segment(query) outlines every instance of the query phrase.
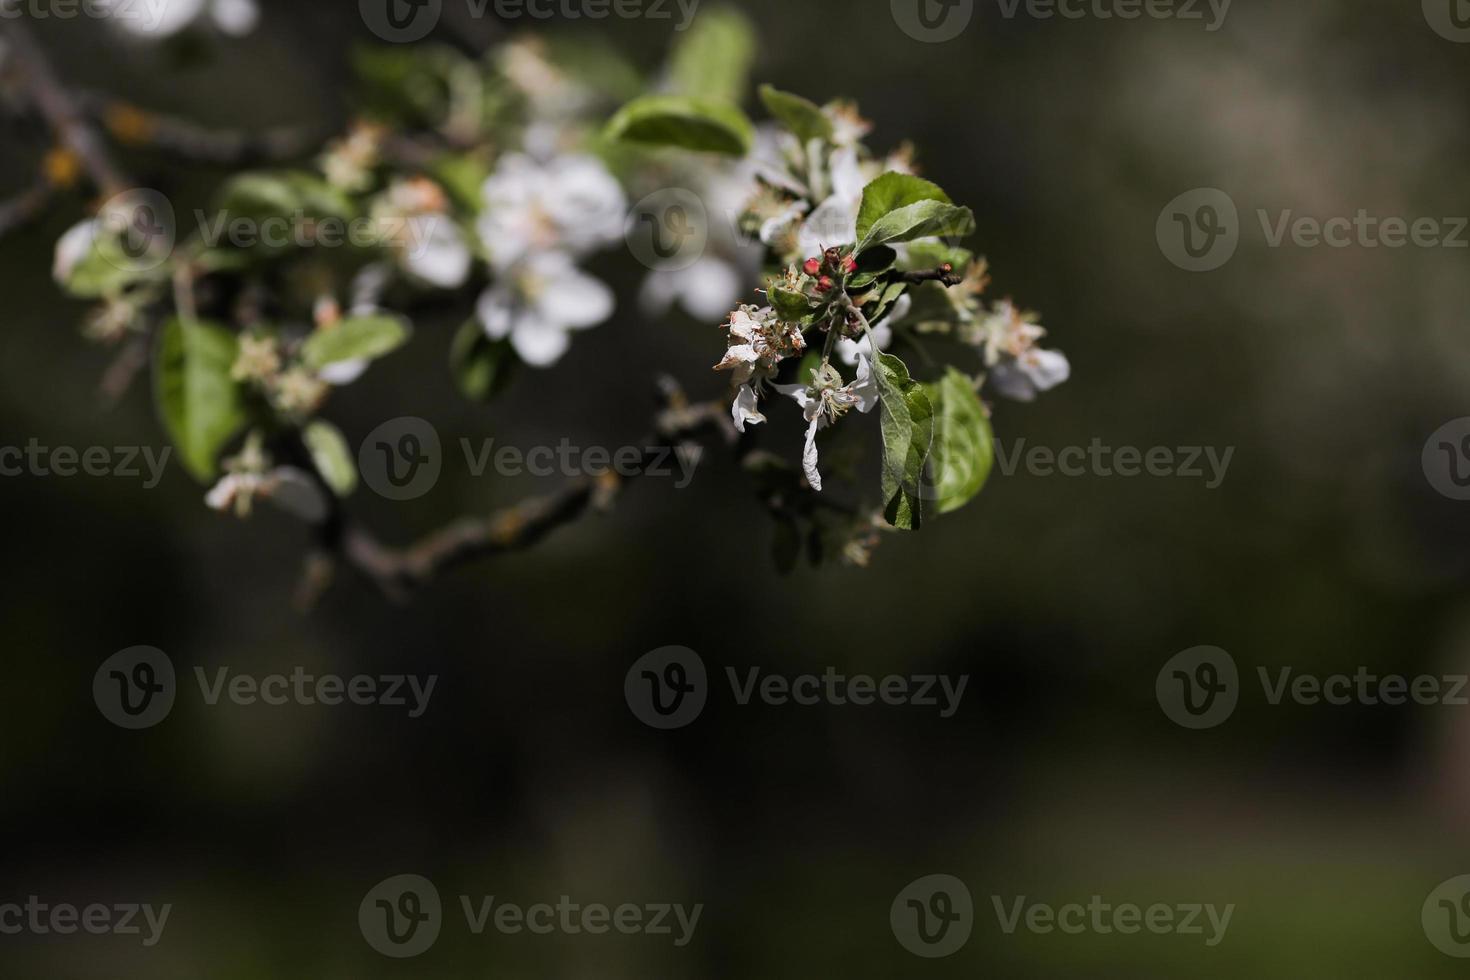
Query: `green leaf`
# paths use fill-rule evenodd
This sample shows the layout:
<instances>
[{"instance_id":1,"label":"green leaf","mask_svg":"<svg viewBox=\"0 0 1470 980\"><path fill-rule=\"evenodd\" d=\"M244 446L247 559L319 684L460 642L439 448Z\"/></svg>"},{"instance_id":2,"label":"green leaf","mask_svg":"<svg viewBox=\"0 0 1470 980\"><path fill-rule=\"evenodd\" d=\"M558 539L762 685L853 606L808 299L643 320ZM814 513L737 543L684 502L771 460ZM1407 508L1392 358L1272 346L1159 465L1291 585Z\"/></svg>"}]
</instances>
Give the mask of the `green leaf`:
<instances>
[{"instance_id":1,"label":"green leaf","mask_svg":"<svg viewBox=\"0 0 1470 980\"><path fill-rule=\"evenodd\" d=\"M829 141L833 138L833 126L831 121L816 104L800 96L781 91L769 85L762 85L759 91L760 98L770 113L805 144L814 139Z\"/></svg>"},{"instance_id":2,"label":"green leaf","mask_svg":"<svg viewBox=\"0 0 1470 980\"><path fill-rule=\"evenodd\" d=\"M608 124L605 135L610 139L737 156L742 156L750 150L754 135L753 125L739 108L719 101L682 96L654 95L640 98L624 106Z\"/></svg>"},{"instance_id":3,"label":"green leaf","mask_svg":"<svg viewBox=\"0 0 1470 980\"><path fill-rule=\"evenodd\" d=\"M860 253L877 246L907 242L922 238L944 236L963 236L971 234L975 228L974 217L969 208L959 207L936 200L924 200L889 212L876 220L863 236L857 250Z\"/></svg>"},{"instance_id":4,"label":"green leaf","mask_svg":"<svg viewBox=\"0 0 1470 980\"><path fill-rule=\"evenodd\" d=\"M351 495L357 487L359 477L350 448L344 436L334 425L323 420L315 420L302 431L302 438L320 475L337 496L345 498Z\"/></svg>"},{"instance_id":5,"label":"green leaf","mask_svg":"<svg viewBox=\"0 0 1470 980\"><path fill-rule=\"evenodd\" d=\"M857 232L859 240L864 238L878 220L899 209L925 201L938 201L945 204L952 204L951 199L943 190L933 183L914 176L893 172L887 172L869 183L864 189L858 217Z\"/></svg>"},{"instance_id":6,"label":"green leaf","mask_svg":"<svg viewBox=\"0 0 1470 980\"><path fill-rule=\"evenodd\" d=\"M924 271L936 269L946 264L951 265L956 272L963 274L975 259L974 253L967 249L949 246L941 242L917 242L910 245L906 251L903 267L906 271Z\"/></svg>"},{"instance_id":7,"label":"green leaf","mask_svg":"<svg viewBox=\"0 0 1470 980\"><path fill-rule=\"evenodd\" d=\"M934 417L933 408L922 386L912 379L904 362L891 354L879 353L874 365L875 374L879 385L883 442L882 486L885 518L896 528L908 530L918 529L922 521L922 482L924 469L934 439Z\"/></svg>"},{"instance_id":8,"label":"green leaf","mask_svg":"<svg viewBox=\"0 0 1470 980\"><path fill-rule=\"evenodd\" d=\"M823 357L819 351L810 350L799 363L796 375L796 382L809 387L812 383L814 376L821 366Z\"/></svg>"},{"instance_id":9,"label":"green leaf","mask_svg":"<svg viewBox=\"0 0 1470 980\"><path fill-rule=\"evenodd\" d=\"M940 381L924 386L936 410L936 420L933 447L929 462L932 485L932 499L936 500L939 514L949 513L964 506L981 492L993 467L994 447L992 428L986 411L969 377L951 366Z\"/></svg>"},{"instance_id":10,"label":"green leaf","mask_svg":"<svg viewBox=\"0 0 1470 980\"><path fill-rule=\"evenodd\" d=\"M519 361L508 339L495 341L488 338L478 320L472 319L464 324L454 338L451 349L451 370L462 393L472 401L487 402L503 391L509 386Z\"/></svg>"},{"instance_id":11,"label":"green leaf","mask_svg":"<svg viewBox=\"0 0 1470 980\"><path fill-rule=\"evenodd\" d=\"M857 269L847 283L849 291L861 289L873 283L878 277L893 267L897 260L897 251L885 246L878 246L867 251L857 257Z\"/></svg>"},{"instance_id":12,"label":"green leaf","mask_svg":"<svg viewBox=\"0 0 1470 980\"><path fill-rule=\"evenodd\" d=\"M783 321L791 322L798 321L810 312L811 304L807 296L799 291L777 286L770 289L769 294L773 307Z\"/></svg>"},{"instance_id":13,"label":"green leaf","mask_svg":"<svg viewBox=\"0 0 1470 980\"><path fill-rule=\"evenodd\" d=\"M670 58L670 78L675 91L682 95L739 104L746 93L756 48L755 32L748 18L731 7L704 10L675 46Z\"/></svg>"},{"instance_id":14,"label":"green leaf","mask_svg":"<svg viewBox=\"0 0 1470 980\"><path fill-rule=\"evenodd\" d=\"M244 218L260 221L271 217L294 219L299 214L307 218L350 218L356 216L356 209L348 197L319 176L304 172L285 171L281 172L251 172L238 175L226 184L219 195L219 210L226 213L229 219Z\"/></svg>"},{"instance_id":15,"label":"green leaf","mask_svg":"<svg viewBox=\"0 0 1470 980\"><path fill-rule=\"evenodd\" d=\"M155 404L186 469L201 482L214 478L219 452L247 422L240 386L230 377L238 352L238 338L219 325L173 319L161 331L155 356L154 379Z\"/></svg>"},{"instance_id":16,"label":"green leaf","mask_svg":"<svg viewBox=\"0 0 1470 980\"><path fill-rule=\"evenodd\" d=\"M303 360L309 369L318 370L329 365L352 360L376 360L395 350L406 342L410 333L407 323L397 317L381 315L349 317L333 326L315 331L302 345Z\"/></svg>"},{"instance_id":17,"label":"green leaf","mask_svg":"<svg viewBox=\"0 0 1470 980\"><path fill-rule=\"evenodd\" d=\"M482 206L482 188L491 171L484 161L476 156L468 154L446 154L435 161L429 172L440 182L450 196L460 205L473 213L479 211Z\"/></svg>"}]
</instances>

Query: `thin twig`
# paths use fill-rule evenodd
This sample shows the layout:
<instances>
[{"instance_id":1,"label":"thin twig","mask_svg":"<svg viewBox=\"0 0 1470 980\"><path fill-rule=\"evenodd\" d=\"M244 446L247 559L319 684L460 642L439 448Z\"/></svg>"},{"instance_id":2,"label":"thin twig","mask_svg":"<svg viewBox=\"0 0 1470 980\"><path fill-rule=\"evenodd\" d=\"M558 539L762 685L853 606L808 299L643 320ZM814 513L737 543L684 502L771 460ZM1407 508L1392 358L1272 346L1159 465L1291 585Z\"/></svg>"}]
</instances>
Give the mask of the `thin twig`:
<instances>
[{"instance_id":1,"label":"thin twig","mask_svg":"<svg viewBox=\"0 0 1470 980\"><path fill-rule=\"evenodd\" d=\"M38 179L31 187L18 195L0 203L0 237L18 230L39 219L54 196L55 188L50 182L44 179Z\"/></svg>"},{"instance_id":2,"label":"thin twig","mask_svg":"<svg viewBox=\"0 0 1470 980\"><path fill-rule=\"evenodd\" d=\"M22 85L30 100L50 128L57 142L75 154L98 191L105 197L113 197L132 186L114 162L107 144L56 74L49 59L21 17L7 16L0 19L0 35L9 41L12 53L19 65Z\"/></svg>"},{"instance_id":3,"label":"thin twig","mask_svg":"<svg viewBox=\"0 0 1470 980\"><path fill-rule=\"evenodd\" d=\"M955 271L952 266L947 264L936 269L930 270L904 272L900 277L903 282L916 285L926 282L937 282L946 287L955 287L964 281L964 276Z\"/></svg>"},{"instance_id":4,"label":"thin twig","mask_svg":"<svg viewBox=\"0 0 1470 980\"><path fill-rule=\"evenodd\" d=\"M280 127L256 133L233 129L219 129L204 126L184 118L151 111L98 93L82 93L78 95L79 107L123 145L147 147L188 161L230 166L286 161L304 156L320 139L309 127Z\"/></svg>"},{"instance_id":5,"label":"thin twig","mask_svg":"<svg viewBox=\"0 0 1470 980\"><path fill-rule=\"evenodd\" d=\"M376 584L387 597L400 602L447 570L474 561L529 549L560 528L576 522L590 512L608 509L627 478L644 475L665 457L665 447L677 447L702 432L713 430L729 445L737 439L726 407L720 403L684 404L681 395L669 399L670 407L661 412L654 435L642 444L653 447L623 477L608 471L576 480L552 494L532 498L483 518L462 518L406 548L387 547L364 528L338 514L328 519L323 528L343 559Z\"/></svg>"}]
</instances>

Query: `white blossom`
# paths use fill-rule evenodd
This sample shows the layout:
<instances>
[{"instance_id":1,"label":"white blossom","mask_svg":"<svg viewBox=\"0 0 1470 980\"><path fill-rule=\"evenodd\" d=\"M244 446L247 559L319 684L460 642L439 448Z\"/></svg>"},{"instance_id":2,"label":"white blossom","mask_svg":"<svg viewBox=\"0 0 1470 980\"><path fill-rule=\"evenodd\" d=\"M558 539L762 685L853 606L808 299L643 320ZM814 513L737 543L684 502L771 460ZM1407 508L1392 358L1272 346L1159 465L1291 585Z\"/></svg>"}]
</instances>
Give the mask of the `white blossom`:
<instances>
[{"instance_id":1,"label":"white blossom","mask_svg":"<svg viewBox=\"0 0 1470 980\"><path fill-rule=\"evenodd\" d=\"M251 33L258 24L260 12L257 0L96 0L108 18L129 34L136 37L154 40L166 39L196 24L205 24L229 36L238 37Z\"/></svg>"},{"instance_id":2,"label":"white blossom","mask_svg":"<svg viewBox=\"0 0 1470 980\"><path fill-rule=\"evenodd\" d=\"M685 269L652 272L646 279L640 293L640 304L649 316L663 316L676 303L689 314L700 320L713 320L731 308L745 289L743 277L733 264L715 256L704 256Z\"/></svg>"},{"instance_id":3,"label":"white blossom","mask_svg":"<svg viewBox=\"0 0 1470 980\"><path fill-rule=\"evenodd\" d=\"M803 453L803 471L812 489L820 492L822 487L816 438L819 431L854 409L863 414L870 413L879 401L880 393L870 358L865 354L859 358L856 380L839 387L840 378L828 366L821 369L814 378L812 384L775 385L776 390L798 402L808 423Z\"/></svg>"},{"instance_id":4,"label":"white blossom","mask_svg":"<svg viewBox=\"0 0 1470 980\"><path fill-rule=\"evenodd\" d=\"M96 219L83 220L64 233L55 246L52 274L57 283L64 285L69 281L78 264L90 253L99 228L99 223Z\"/></svg>"},{"instance_id":5,"label":"white blossom","mask_svg":"<svg viewBox=\"0 0 1470 980\"><path fill-rule=\"evenodd\" d=\"M220 512L232 511L239 517L249 517L255 498L265 499L283 511L310 523L318 523L325 519L328 510L326 498L317 483L304 471L290 467L278 467L264 473L240 472L227 474L207 493L205 500L210 508Z\"/></svg>"},{"instance_id":6,"label":"white blossom","mask_svg":"<svg viewBox=\"0 0 1470 980\"><path fill-rule=\"evenodd\" d=\"M504 157L483 187L485 208L477 227L495 271L504 271L536 252L558 251L578 258L622 239L628 203L620 185L597 158L585 155L560 156L543 165L524 154L511 154Z\"/></svg>"},{"instance_id":7,"label":"white blossom","mask_svg":"<svg viewBox=\"0 0 1470 980\"><path fill-rule=\"evenodd\" d=\"M496 340L507 338L523 361L535 367L549 367L561 358L570 345L570 332L596 326L610 317L615 309L615 296L608 286L577 268L569 256L560 252L536 253L505 274L480 297L476 313L487 336Z\"/></svg>"},{"instance_id":8,"label":"white blossom","mask_svg":"<svg viewBox=\"0 0 1470 980\"><path fill-rule=\"evenodd\" d=\"M1039 394L1066 382L1070 376L1070 364L1063 353L1041 349L1038 344L1047 331L1035 322L1034 315L1022 313L1009 300L997 303L991 314L980 325L980 340L986 363L991 369L991 378L1000 393L1012 399L1030 402Z\"/></svg>"}]
</instances>

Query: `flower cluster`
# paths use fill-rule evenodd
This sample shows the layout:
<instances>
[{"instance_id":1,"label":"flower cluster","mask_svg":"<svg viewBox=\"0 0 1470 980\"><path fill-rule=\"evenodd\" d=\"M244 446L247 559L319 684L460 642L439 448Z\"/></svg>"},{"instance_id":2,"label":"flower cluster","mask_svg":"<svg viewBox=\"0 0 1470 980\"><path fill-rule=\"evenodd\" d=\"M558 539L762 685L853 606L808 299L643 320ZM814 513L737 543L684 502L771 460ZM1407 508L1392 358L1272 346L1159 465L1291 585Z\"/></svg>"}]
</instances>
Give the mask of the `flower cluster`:
<instances>
[{"instance_id":1,"label":"flower cluster","mask_svg":"<svg viewBox=\"0 0 1470 980\"><path fill-rule=\"evenodd\" d=\"M665 269L651 259L639 299L650 317L678 307L706 322L723 321L726 351L714 368L729 375L733 426L753 444L771 403L793 402L806 430L798 467L769 452L745 458L780 529L777 553L784 565L801 546L866 564L881 527L918 528L926 510L947 513L977 496L989 472L992 440L985 390L1027 401L1067 380L1071 367L1062 353L1044 348L1038 318L1005 301L989 305L985 261L958 244L974 231L974 215L918 173L912 146L876 153L867 143L872 127L848 101L823 105L765 86L759 93L771 119L756 126L742 108L757 37L742 17L726 10L702 17L652 84L611 49L516 40L474 58L434 44L367 50L354 58L362 88L356 121L304 164L235 174L220 190L212 227L283 222L297 234L245 241L199 232L180 242L148 240L140 257L131 240L143 212L127 194L63 235L55 251L54 276L72 295L96 301L85 328L97 342L150 341L161 417L190 472L209 485L208 506L245 516L256 499L268 499L309 522L326 521L357 483L356 463L343 435L322 415L335 388L352 383L415 335L407 310L461 304L466 319L450 346L452 377L472 400L492 399L524 367L550 369L568 353L574 336L613 317L615 292L586 266L639 226L628 215L629 196L668 201L653 251L662 258L668 233L699 248ZM858 429L853 416L878 416L882 455L879 507L832 500L833 455L824 481L818 447ZM171 0L151 37L205 25L240 34L254 24L255 0ZM330 229L359 222L375 234L343 245ZM927 376L915 377L904 361L912 352ZM702 210L705 227L677 223Z\"/></svg>"}]
</instances>

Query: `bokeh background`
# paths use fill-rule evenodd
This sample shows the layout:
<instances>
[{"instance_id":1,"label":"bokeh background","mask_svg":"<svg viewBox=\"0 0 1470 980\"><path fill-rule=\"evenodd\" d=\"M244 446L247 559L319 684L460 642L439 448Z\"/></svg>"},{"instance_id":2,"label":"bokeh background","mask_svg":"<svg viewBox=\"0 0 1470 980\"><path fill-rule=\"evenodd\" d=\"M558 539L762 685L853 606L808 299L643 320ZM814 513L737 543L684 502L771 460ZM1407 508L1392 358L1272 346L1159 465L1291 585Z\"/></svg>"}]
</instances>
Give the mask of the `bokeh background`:
<instances>
[{"instance_id":1,"label":"bokeh background","mask_svg":"<svg viewBox=\"0 0 1470 980\"><path fill-rule=\"evenodd\" d=\"M1470 286L1464 249L1268 248L1255 212L1443 218L1470 214L1464 99L1470 51L1431 30L1418 4L1237 1L1216 33L1199 21L1011 18L986 1L958 40L925 45L897 31L887 3L740 3L761 34L757 77L817 99L851 95L875 122L874 147L916 141L925 173L974 210L998 292L1040 309L1075 376L1034 406L1001 403L994 419L1002 444L1236 447L1226 480L996 475L977 504L914 535L886 536L871 568L773 571L770 523L733 464L712 458L685 491L655 480L632 487L614 513L565 530L531 553L462 570L403 607L347 575L305 616L291 606L306 534L269 512L244 525L211 513L178 467L153 491L128 480L0 479L6 530L0 608L8 671L0 688L0 900L173 902L175 910L158 948L123 938L0 938L0 974L28 978L847 977L1450 977L1465 969L1426 940L1419 910L1436 884L1470 870L1470 707L1270 706L1254 671L1439 673L1470 672L1470 509L1435 493L1419 463L1429 433L1470 411ZM443 363L453 321L421 321L410 350L336 398L330 413L355 443L389 417L419 414L453 439L620 446L647 427L651 370L667 367L697 393L717 394L715 324L637 315L638 265L625 254L604 266L624 301L615 321L580 338L557 371L529 376L489 408L463 402ZM89 22L39 24L41 41L77 83L223 127L345 126L351 45L370 40L354 3L269 3L254 35L171 64ZM82 305L62 299L48 275L52 242L83 213L78 200L0 246L0 443L164 446L144 385L108 412L94 394L108 357L77 334ZM125 734L104 721L91 700L92 673L113 652L140 643L164 648L181 668L437 674L433 707L421 720L369 708L210 708L187 696L160 728ZM687 730L655 732L623 703L623 674L647 650L681 644L723 669L970 674L964 709L950 720L922 708L736 707L726 692ZM460 893L516 901L704 903L696 940L684 949L654 937L470 936L456 913ZM990 896L1047 901L1235 904L1228 937L1003 934ZM401 964L368 949L356 927L358 901L384 877L425 874L454 908L433 951ZM1223 727L1194 733L1173 725L1154 701L1155 674L1173 654L1202 643L1230 650L1247 681L1239 709ZM913 958L889 931L889 903L911 880L937 872L962 878L976 898L977 927L965 950L940 962ZM1244 217L1241 249L1224 269L1193 275L1170 265L1154 239L1157 214L1176 195L1202 185L1227 191ZM361 493L352 505L395 541L554 483L471 479L454 466L429 498L400 506ZM524 28L598 32L652 71L670 43L668 22L462 24L469 39ZM199 207L225 172L196 167L142 172ZM0 188L27 186L36 156L18 131L0 148Z\"/></svg>"}]
</instances>

